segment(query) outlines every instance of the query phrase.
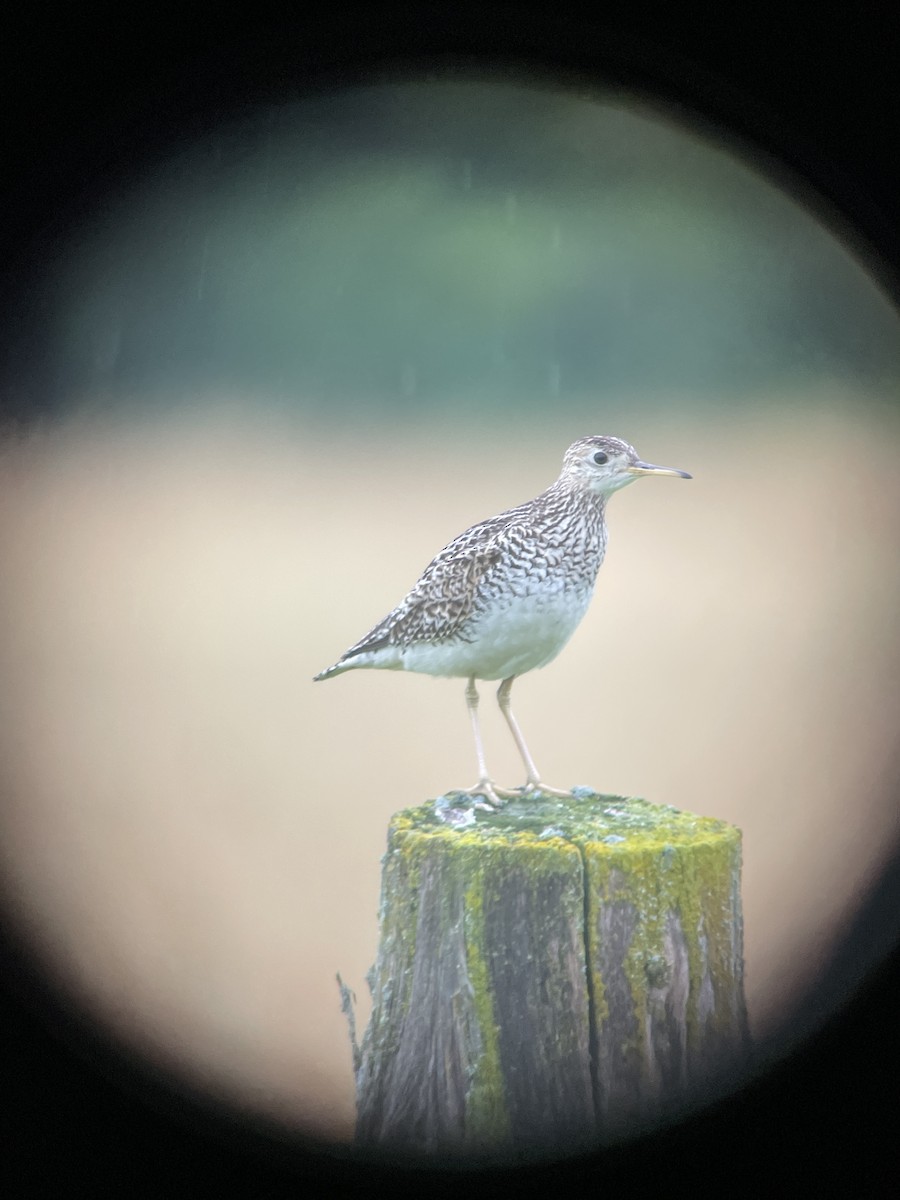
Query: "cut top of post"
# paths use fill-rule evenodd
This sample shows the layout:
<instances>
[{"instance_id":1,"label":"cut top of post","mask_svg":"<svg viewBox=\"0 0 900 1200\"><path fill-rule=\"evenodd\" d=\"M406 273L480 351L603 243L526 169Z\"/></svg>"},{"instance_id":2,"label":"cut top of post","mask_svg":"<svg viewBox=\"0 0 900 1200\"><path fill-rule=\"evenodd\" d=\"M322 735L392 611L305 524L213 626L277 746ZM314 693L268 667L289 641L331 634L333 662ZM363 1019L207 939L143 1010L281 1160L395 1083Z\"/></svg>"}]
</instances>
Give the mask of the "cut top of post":
<instances>
[{"instance_id":1,"label":"cut top of post","mask_svg":"<svg viewBox=\"0 0 900 1200\"><path fill-rule=\"evenodd\" d=\"M470 799L453 793L396 814L391 823L392 835L414 830L417 836L449 837L457 846L461 835L481 843L509 843L511 839L546 842L558 839L584 849L589 846L601 854L604 847L641 851L661 851L670 846L707 840L733 842L741 840L739 830L725 822L640 799L593 792L587 788L574 788L571 797L531 796L511 801L498 811L472 808Z\"/></svg>"}]
</instances>

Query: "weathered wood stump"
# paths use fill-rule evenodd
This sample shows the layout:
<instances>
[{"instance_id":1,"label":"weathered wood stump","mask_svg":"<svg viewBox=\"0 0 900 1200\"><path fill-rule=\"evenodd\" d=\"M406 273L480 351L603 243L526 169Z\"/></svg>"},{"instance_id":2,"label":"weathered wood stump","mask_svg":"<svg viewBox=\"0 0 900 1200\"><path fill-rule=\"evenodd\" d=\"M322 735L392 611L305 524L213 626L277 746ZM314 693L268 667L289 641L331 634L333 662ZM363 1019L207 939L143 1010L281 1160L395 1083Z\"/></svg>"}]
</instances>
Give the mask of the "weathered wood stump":
<instances>
[{"instance_id":1,"label":"weathered wood stump","mask_svg":"<svg viewBox=\"0 0 900 1200\"><path fill-rule=\"evenodd\" d=\"M587 1148L633 1130L693 1100L710 1080L740 1061L747 1037L743 991L740 832L727 824L644 802L577 790L572 799L517 799L498 813L474 811L453 795L401 812L392 819L383 867L380 948L370 978L374 1007L357 1058L358 1144L418 1154L531 1156Z\"/></svg>"}]
</instances>

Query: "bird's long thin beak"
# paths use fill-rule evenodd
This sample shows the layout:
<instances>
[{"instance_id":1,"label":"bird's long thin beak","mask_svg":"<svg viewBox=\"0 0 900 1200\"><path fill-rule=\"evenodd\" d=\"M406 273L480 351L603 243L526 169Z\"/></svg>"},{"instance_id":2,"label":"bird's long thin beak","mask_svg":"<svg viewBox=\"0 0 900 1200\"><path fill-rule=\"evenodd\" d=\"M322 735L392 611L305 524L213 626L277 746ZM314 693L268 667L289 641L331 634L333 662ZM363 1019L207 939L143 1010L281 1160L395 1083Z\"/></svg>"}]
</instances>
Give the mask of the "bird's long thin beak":
<instances>
[{"instance_id":1,"label":"bird's long thin beak","mask_svg":"<svg viewBox=\"0 0 900 1200\"><path fill-rule=\"evenodd\" d=\"M690 474L682 470L649 464L639 460L625 468L627 471L636 475L650 475L650 474L671 476L689 479L693 478Z\"/></svg>"}]
</instances>

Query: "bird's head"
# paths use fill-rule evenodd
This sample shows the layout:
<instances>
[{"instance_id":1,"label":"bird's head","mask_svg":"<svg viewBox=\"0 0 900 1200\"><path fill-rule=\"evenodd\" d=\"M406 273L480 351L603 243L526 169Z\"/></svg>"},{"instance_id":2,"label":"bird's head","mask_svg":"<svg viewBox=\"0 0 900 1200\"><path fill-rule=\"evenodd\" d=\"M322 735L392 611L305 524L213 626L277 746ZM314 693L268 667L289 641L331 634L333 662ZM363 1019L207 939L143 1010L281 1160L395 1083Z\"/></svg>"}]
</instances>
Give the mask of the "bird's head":
<instances>
[{"instance_id":1,"label":"bird's head","mask_svg":"<svg viewBox=\"0 0 900 1200\"><path fill-rule=\"evenodd\" d=\"M632 446L620 439L609 436L587 436L573 443L566 452L561 478L571 485L599 495L608 495L626 486L642 475L665 475L691 479L689 474L681 470L650 464L641 460Z\"/></svg>"}]
</instances>

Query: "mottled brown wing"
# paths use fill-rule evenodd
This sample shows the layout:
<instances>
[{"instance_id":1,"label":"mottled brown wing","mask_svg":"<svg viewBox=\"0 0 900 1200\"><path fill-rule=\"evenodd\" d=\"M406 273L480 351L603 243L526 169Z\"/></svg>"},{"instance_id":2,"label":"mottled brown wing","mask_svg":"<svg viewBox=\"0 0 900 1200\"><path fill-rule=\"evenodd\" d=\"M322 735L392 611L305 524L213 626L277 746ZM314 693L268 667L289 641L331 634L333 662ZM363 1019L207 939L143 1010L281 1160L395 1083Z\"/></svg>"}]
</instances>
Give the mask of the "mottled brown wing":
<instances>
[{"instance_id":1,"label":"mottled brown wing","mask_svg":"<svg viewBox=\"0 0 900 1200\"><path fill-rule=\"evenodd\" d=\"M465 638L464 627L473 610L482 580L503 560L510 537L515 528L510 512L472 527L453 540L432 560L410 592L394 611L381 621L362 639L345 653L342 661L389 645L404 645L419 641L440 642L456 637Z\"/></svg>"}]
</instances>

